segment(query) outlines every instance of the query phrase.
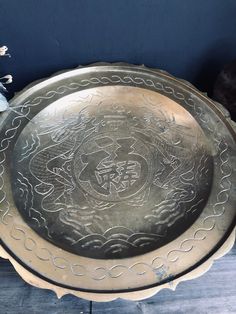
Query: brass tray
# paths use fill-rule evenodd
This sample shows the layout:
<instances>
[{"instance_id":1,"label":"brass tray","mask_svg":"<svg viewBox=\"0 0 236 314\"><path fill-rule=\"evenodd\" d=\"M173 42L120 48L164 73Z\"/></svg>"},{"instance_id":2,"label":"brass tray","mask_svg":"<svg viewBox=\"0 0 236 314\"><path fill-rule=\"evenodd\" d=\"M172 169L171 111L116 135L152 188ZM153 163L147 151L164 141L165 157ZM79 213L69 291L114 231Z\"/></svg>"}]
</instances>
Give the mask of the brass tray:
<instances>
[{"instance_id":1,"label":"brass tray","mask_svg":"<svg viewBox=\"0 0 236 314\"><path fill-rule=\"evenodd\" d=\"M1 256L9 259L24 279L33 285L54 290L60 296L69 293L91 300L103 301L117 298L140 299L148 297L165 287L174 289L179 282L197 276L206 271L215 259L229 250L235 240L236 196L236 157L235 128L226 110L197 90L189 83L175 78L163 71L125 64L96 64L58 74L28 87L12 99L9 110L1 114L0 129L0 212Z\"/></svg>"}]
</instances>

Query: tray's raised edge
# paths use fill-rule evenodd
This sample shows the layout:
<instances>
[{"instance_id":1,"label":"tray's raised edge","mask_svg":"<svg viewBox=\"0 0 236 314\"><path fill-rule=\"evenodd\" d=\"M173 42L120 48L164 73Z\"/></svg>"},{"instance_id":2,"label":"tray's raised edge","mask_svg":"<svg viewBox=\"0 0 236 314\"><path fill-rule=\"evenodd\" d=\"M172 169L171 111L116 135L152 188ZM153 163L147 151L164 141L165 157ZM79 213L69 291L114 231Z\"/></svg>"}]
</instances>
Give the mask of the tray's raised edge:
<instances>
[{"instance_id":1,"label":"tray's raised edge","mask_svg":"<svg viewBox=\"0 0 236 314\"><path fill-rule=\"evenodd\" d=\"M68 293L88 300L100 302L111 301L120 298L136 301L151 297L161 290L166 288L169 289L174 290L180 282L196 278L202 275L209 270L215 260L221 257L230 251L234 244L236 235L236 226L235 228L229 237L220 248L220 249L213 254L210 258L193 270L185 275L179 278L159 286L152 288L135 292L117 293L112 293L108 294L102 293L93 293L77 291L72 290L53 285L31 273L22 266L0 246L0 257L8 259L21 277L28 283L39 288L49 289L55 292L58 298L60 298ZM122 62L116 63L111 63L99 62L88 65L91 67L96 66L126 66L143 68L150 71L162 73L170 77L175 78L175 77L165 71L157 69L147 68L143 65L134 65ZM236 123L231 120L229 112L222 105L211 99L204 93L200 92L202 95L207 97L212 102L233 128L236 134ZM10 101L10 103L29 88L30 88L45 80L46 79L40 79L28 85L20 92L15 94L15 95ZM185 80L177 78L177 80L197 91L199 94L199 90L193 85ZM67 72L69 70L62 70L62 71L55 73L51 77ZM81 68L85 66L80 66L74 69Z\"/></svg>"},{"instance_id":2,"label":"tray's raised edge","mask_svg":"<svg viewBox=\"0 0 236 314\"><path fill-rule=\"evenodd\" d=\"M0 257L4 258L9 260L22 279L33 286L44 289L48 289L54 291L59 299L66 294L70 294L87 300L99 302L105 302L114 300L118 298L129 300L137 301L145 299L150 297L154 295L163 289L168 289L175 290L178 284L181 282L199 277L209 270L215 260L221 257L230 251L234 244L236 236L236 226L233 231L228 238L218 250L209 259L199 266L190 272L183 276L177 279L156 287L148 289L135 292L117 293L112 293L108 294L102 293L91 293L71 290L60 287L52 284L42 279L31 273L22 266L12 257L0 246Z\"/></svg>"},{"instance_id":3,"label":"tray's raised edge","mask_svg":"<svg viewBox=\"0 0 236 314\"><path fill-rule=\"evenodd\" d=\"M125 62L95 62L90 64L84 65L80 65L76 67L69 69L65 69L58 71L47 77L42 78L34 81L28 84L20 91L15 93L14 96L10 99L9 103L10 107L15 100L21 95L25 93L28 90L34 87L44 81L65 73L69 71L74 71L79 69L97 67L124 67L148 71L153 73L162 74L168 77L176 80L180 82L186 86L190 88L199 94L199 93L206 98L212 102L218 110L228 121L234 129L236 134L236 123L232 121L228 110L224 106L212 99L208 97L207 93L200 91L191 83L182 78L176 77L171 74L165 70L160 70L162 69L148 67L143 64L132 64Z\"/></svg>"}]
</instances>

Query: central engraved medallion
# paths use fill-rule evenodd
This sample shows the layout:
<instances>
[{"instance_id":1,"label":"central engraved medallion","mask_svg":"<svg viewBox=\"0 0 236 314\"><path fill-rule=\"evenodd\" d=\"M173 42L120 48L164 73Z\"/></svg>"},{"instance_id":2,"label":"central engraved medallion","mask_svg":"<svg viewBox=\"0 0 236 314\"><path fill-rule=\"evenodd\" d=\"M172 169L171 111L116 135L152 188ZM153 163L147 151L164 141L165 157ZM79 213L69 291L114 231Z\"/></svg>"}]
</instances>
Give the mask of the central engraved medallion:
<instances>
[{"instance_id":1,"label":"central engraved medallion","mask_svg":"<svg viewBox=\"0 0 236 314\"><path fill-rule=\"evenodd\" d=\"M92 137L85 141L77 151L74 160L74 174L79 185L89 194L101 200L117 201L134 196L146 185L148 178L148 166L151 162L149 151L145 144L138 139L129 136L128 132L121 137L121 132L109 132L93 137Z\"/></svg>"},{"instance_id":2,"label":"central engraved medallion","mask_svg":"<svg viewBox=\"0 0 236 314\"><path fill-rule=\"evenodd\" d=\"M207 148L205 137L198 124L184 108L162 95L145 89L121 86L117 87L107 86L78 92L64 97L41 110L27 125L19 136L13 151L12 182L15 203L20 213L30 227L47 240L58 246L75 254L92 258L125 258L145 253L161 247L179 236L180 232L189 228L201 213L210 192L212 176L212 159Z\"/></svg>"}]
</instances>

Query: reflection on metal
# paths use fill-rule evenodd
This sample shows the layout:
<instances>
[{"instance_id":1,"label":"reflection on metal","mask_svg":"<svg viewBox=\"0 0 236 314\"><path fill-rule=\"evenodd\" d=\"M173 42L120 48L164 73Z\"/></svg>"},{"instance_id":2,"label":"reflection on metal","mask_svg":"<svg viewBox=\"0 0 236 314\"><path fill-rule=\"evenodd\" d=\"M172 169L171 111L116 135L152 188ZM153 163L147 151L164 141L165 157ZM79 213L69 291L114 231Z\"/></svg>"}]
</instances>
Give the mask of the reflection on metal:
<instances>
[{"instance_id":1,"label":"reflection on metal","mask_svg":"<svg viewBox=\"0 0 236 314\"><path fill-rule=\"evenodd\" d=\"M221 108L199 92L188 83L176 79L164 72L123 64L97 64L89 67L66 72L29 87L11 101L11 111L2 115L0 139L1 219L0 229L3 246L9 251L8 256L26 280L33 278L30 269L37 273L34 279L43 287L49 287L52 281L58 294L72 293L89 299L106 300L120 296L141 299L156 292L168 281L173 288L186 272L191 277L189 269L200 263L203 272L206 266L211 264L221 246L226 250L232 243L235 220L236 197L233 192L235 185L235 134L230 120Z\"/></svg>"}]
</instances>

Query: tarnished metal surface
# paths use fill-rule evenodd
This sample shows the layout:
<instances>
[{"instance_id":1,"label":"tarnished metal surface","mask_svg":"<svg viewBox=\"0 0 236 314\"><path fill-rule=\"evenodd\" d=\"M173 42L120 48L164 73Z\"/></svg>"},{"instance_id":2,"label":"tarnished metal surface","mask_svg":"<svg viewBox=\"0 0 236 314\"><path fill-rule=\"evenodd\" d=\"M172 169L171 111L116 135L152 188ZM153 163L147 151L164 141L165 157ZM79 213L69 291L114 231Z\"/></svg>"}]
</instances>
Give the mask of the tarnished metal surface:
<instances>
[{"instance_id":1,"label":"tarnished metal surface","mask_svg":"<svg viewBox=\"0 0 236 314\"><path fill-rule=\"evenodd\" d=\"M227 113L188 83L178 80L163 72L130 65L109 65L103 64L62 73L28 88L11 101L11 110L2 114L0 139L1 169L1 237L3 246L23 265L57 286L99 293L129 292L170 282L187 273L197 265L206 262L227 239L235 225L235 158L236 154L235 135Z\"/></svg>"}]
</instances>

